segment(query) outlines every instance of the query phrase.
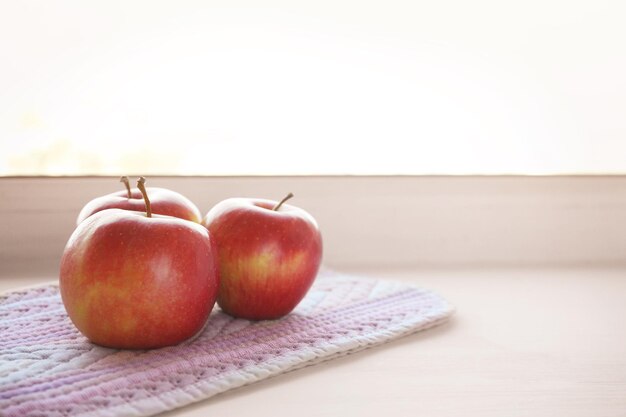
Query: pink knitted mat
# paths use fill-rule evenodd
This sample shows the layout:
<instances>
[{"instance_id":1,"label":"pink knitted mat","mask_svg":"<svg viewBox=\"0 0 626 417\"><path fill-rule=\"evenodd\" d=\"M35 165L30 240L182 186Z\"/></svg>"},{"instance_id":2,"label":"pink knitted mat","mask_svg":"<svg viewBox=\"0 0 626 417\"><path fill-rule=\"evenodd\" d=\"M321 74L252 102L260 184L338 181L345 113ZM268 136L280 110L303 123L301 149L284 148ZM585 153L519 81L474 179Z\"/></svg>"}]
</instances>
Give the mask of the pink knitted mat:
<instances>
[{"instance_id":1,"label":"pink knitted mat","mask_svg":"<svg viewBox=\"0 0 626 417\"><path fill-rule=\"evenodd\" d=\"M326 272L318 277L313 287L295 311L280 320L256 322L232 318L215 309L204 331L195 339L177 346L149 351L123 351L104 348L91 344L73 326L66 314L56 284L0 294L0 415L5 417L46 416L148 416L196 402L228 390L296 369L350 353L434 326L446 320L452 313L452 308L444 299L430 291L393 282L355 277Z\"/></svg>"}]
</instances>

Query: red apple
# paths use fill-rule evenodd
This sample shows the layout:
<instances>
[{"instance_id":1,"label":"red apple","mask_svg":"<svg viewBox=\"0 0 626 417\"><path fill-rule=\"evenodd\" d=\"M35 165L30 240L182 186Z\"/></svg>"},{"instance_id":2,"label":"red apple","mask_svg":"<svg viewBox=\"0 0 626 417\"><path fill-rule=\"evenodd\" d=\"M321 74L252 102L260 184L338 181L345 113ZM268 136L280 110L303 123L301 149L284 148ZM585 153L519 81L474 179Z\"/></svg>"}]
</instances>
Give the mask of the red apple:
<instances>
[{"instance_id":1,"label":"red apple","mask_svg":"<svg viewBox=\"0 0 626 417\"><path fill-rule=\"evenodd\" d=\"M200 223L201 219L201 213L195 204L182 195L174 191L168 189L152 187L148 187L147 189L151 204L153 213L158 214L172 216ZM127 177L123 177L119 180L124 183L126 187L126 191L120 191L99 197L92 200L85 205L79 214L77 221L77 225L87 218L95 213L106 209L115 208L141 212L145 211L145 204L140 190L136 188L131 189L129 185Z\"/></svg>"},{"instance_id":2,"label":"red apple","mask_svg":"<svg viewBox=\"0 0 626 417\"><path fill-rule=\"evenodd\" d=\"M114 348L145 349L174 345L194 336L203 328L215 303L219 284L219 275L216 246L207 229L196 223L170 216L152 215L149 201L146 194L146 213L117 209L107 209L94 214L78 225L64 249L60 269L60 290L63 303L70 318L79 331L96 344ZM140 178L140 187L145 194L145 188Z\"/></svg>"},{"instance_id":3,"label":"red apple","mask_svg":"<svg viewBox=\"0 0 626 417\"><path fill-rule=\"evenodd\" d=\"M233 198L220 202L209 211L203 222L216 241L219 255L220 287L218 294L218 304L223 311L235 317L257 320L278 318L287 314L302 300L311 286L318 272L322 256L322 239L317 223L311 215L302 209L282 203L293 195L289 195L279 203L267 199Z\"/></svg>"}]
</instances>

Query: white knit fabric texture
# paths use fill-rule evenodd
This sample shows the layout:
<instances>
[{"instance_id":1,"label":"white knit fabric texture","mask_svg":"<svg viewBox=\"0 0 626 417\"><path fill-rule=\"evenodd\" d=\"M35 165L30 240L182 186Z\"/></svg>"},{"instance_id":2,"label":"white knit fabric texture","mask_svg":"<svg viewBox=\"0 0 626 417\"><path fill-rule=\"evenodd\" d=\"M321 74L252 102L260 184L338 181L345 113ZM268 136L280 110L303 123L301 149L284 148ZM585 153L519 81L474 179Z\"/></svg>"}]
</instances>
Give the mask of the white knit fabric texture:
<instances>
[{"instance_id":1,"label":"white knit fabric texture","mask_svg":"<svg viewBox=\"0 0 626 417\"><path fill-rule=\"evenodd\" d=\"M279 320L254 322L233 318L216 309L202 333L195 339L173 347L147 351L125 351L103 348L92 344L77 331L67 317L59 296L58 287L51 285L3 294L0 298L0 412L3 417L136 416L149 416L205 399L222 392L300 368L345 355L440 324L451 316L453 309L443 298L430 291L394 282L324 272L318 278L307 296L291 314Z\"/></svg>"}]
</instances>

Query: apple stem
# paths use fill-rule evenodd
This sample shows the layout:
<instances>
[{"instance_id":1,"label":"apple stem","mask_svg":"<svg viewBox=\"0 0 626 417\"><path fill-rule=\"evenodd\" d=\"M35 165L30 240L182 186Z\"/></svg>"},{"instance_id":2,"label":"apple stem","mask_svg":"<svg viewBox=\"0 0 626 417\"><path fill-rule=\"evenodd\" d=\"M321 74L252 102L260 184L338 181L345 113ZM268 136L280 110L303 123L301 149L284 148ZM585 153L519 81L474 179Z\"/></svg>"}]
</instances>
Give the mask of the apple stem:
<instances>
[{"instance_id":1,"label":"apple stem","mask_svg":"<svg viewBox=\"0 0 626 417\"><path fill-rule=\"evenodd\" d=\"M132 198L131 190L128 177L127 176L123 176L120 178L120 182L124 183L125 187L126 187L127 193L129 199Z\"/></svg>"},{"instance_id":2,"label":"apple stem","mask_svg":"<svg viewBox=\"0 0 626 417\"><path fill-rule=\"evenodd\" d=\"M150 201L148 197L147 191L144 184L146 180L143 176L139 178L137 182L137 186L140 191L141 192L145 202L146 208L147 217L152 217L151 206Z\"/></svg>"},{"instance_id":3,"label":"apple stem","mask_svg":"<svg viewBox=\"0 0 626 417\"><path fill-rule=\"evenodd\" d=\"M291 198L294 197L293 193L290 192L278 203L274 206L272 210L274 211L278 211L279 209L283 204L284 203Z\"/></svg>"}]
</instances>

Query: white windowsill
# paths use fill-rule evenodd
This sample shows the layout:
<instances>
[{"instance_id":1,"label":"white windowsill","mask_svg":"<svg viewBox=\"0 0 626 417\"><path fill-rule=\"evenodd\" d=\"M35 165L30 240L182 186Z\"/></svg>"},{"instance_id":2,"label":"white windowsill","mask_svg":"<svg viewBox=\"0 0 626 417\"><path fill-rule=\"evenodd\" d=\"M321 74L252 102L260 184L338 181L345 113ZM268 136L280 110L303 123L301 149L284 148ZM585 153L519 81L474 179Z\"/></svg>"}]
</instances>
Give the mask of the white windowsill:
<instances>
[{"instance_id":1,"label":"white windowsill","mask_svg":"<svg viewBox=\"0 0 626 417\"><path fill-rule=\"evenodd\" d=\"M455 305L457 312L449 323L388 344L241 388L166 414L181 417L216 415L256 416L260 415L291 416L347 415L374 416L386 415L475 416L531 415L535 417L570 416L613 416L626 409L626 357L624 349L626 338L620 318L625 316L626 269L596 268L480 268L432 270L372 268L364 270L348 270L353 273L398 280L434 289ZM23 279L0 280L0 290L47 281L49 277L31 277Z\"/></svg>"}]
</instances>

